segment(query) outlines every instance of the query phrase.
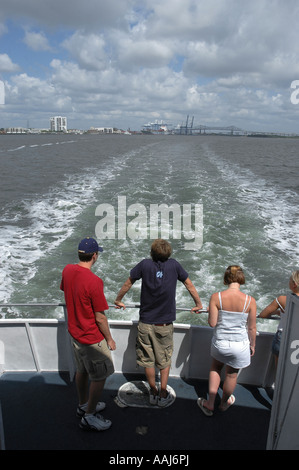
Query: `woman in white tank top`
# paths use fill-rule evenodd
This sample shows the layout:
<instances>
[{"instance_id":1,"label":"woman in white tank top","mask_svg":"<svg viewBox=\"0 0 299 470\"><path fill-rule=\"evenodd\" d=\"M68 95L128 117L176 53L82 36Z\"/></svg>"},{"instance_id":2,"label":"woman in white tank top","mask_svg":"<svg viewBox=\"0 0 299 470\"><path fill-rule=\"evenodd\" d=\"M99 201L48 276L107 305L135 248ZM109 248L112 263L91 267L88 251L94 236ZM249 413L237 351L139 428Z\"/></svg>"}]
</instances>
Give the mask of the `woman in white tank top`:
<instances>
[{"instance_id":1,"label":"woman in white tank top","mask_svg":"<svg viewBox=\"0 0 299 470\"><path fill-rule=\"evenodd\" d=\"M225 291L214 293L210 298L209 311L209 325L214 328L214 332L211 347L212 362L209 377L209 400L201 398L197 400L198 405L207 416L212 416L213 414L215 399L220 385L222 368L225 364L225 378L223 386L223 392L219 409L225 411L235 402L235 398L233 394L237 381L237 377L239 369L249 366L251 361L251 357L255 351L256 329L256 302L254 298L241 292L239 287L245 283L245 277L242 270L239 266L235 265L227 268L224 275L224 284L229 286Z\"/></svg>"}]
</instances>

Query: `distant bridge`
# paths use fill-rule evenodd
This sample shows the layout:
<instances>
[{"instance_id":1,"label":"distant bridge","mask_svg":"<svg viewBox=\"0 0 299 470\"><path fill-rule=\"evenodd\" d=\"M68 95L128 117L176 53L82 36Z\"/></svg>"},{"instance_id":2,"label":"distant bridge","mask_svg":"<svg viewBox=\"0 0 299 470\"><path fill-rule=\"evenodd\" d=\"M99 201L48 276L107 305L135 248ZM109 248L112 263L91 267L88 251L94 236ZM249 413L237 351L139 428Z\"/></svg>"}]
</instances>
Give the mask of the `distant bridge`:
<instances>
[{"instance_id":1,"label":"distant bridge","mask_svg":"<svg viewBox=\"0 0 299 470\"><path fill-rule=\"evenodd\" d=\"M294 137L299 135L297 134L292 134L273 132L251 131L246 130L239 128L235 126L219 126L193 125L194 118L193 116L190 125L188 125L189 119L187 115L186 124L180 126L179 128L175 129L175 133L182 135L186 135L205 134L215 133L229 135L235 135L258 136L271 136Z\"/></svg>"},{"instance_id":2,"label":"distant bridge","mask_svg":"<svg viewBox=\"0 0 299 470\"><path fill-rule=\"evenodd\" d=\"M247 135L248 133L249 132L235 126L208 126L204 125L194 126L185 126L181 125L177 133L179 134L186 135L191 135L196 133L203 134L209 133L211 132L224 133L232 135L237 134L242 134Z\"/></svg>"}]
</instances>

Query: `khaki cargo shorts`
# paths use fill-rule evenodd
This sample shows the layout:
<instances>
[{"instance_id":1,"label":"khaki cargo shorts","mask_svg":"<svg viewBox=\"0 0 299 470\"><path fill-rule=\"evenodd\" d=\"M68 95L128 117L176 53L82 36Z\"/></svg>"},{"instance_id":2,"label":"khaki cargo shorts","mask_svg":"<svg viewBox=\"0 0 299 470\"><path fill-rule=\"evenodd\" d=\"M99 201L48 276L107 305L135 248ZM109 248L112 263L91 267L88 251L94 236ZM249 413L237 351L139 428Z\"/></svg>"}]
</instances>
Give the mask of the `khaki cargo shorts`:
<instances>
[{"instance_id":1,"label":"khaki cargo shorts","mask_svg":"<svg viewBox=\"0 0 299 470\"><path fill-rule=\"evenodd\" d=\"M84 373L88 372L90 380L95 381L100 381L105 379L114 373L114 367L111 355L111 351L108 347L106 340L104 339L99 343L89 345L80 343L73 338L72 338L75 360L78 372Z\"/></svg>"},{"instance_id":2,"label":"khaki cargo shorts","mask_svg":"<svg viewBox=\"0 0 299 470\"><path fill-rule=\"evenodd\" d=\"M155 366L161 370L171 365L171 359L173 352L173 324L163 325L146 324L139 321L137 329L138 335L137 333L136 347L137 363L141 366L146 368Z\"/></svg>"}]
</instances>

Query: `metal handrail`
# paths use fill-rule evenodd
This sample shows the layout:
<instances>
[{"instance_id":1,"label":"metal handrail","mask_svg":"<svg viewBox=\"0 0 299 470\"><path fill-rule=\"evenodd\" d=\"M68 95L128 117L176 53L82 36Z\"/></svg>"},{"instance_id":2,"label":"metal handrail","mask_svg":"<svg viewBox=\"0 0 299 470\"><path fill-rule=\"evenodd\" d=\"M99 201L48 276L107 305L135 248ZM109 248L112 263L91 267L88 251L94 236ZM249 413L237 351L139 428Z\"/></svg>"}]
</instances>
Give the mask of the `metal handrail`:
<instances>
[{"instance_id":1,"label":"metal handrail","mask_svg":"<svg viewBox=\"0 0 299 470\"><path fill-rule=\"evenodd\" d=\"M66 310L66 304L62 302L62 303L27 303L8 303L4 304L0 303L0 308L11 307L21 307L19 306L28 307L42 307L46 306L53 307L62 307ZM180 307L176 307L176 311L185 311L189 312L192 310L192 306L191 308ZM274 316L262 318L264 320L279 320L280 317L277 315L272 315ZM128 308L140 308L140 304L126 304L125 307ZM199 309L198 312L202 313L206 313L209 311L206 309ZM109 308L113 308L113 307L118 310L121 310L121 308L117 309L117 307L114 303L113 305L108 305ZM257 314L257 319L261 318Z\"/></svg>"},{"instance_id":2,"label":"metal handrail","mask_svg":"<svg viewBox=\"0 0 299 470\"><path fill-rule=\"evenodd\" d=\"M57 306L66 307L66 303L59 303L55 304L49 303L7 303L5 304L0 304L0 308L10 307L17 306L17 307L21 306L30 307L46 306L59 307ZM129 304L124 306L127 308L140 308L140 304ZM184 308L176 307L177 312L178 311L191 311L193 307L189 308ZM108 305L109 308L113 308L117 309L117 307L114 303L113 305ZM207 310L205 309L200 309L197 311L202 312L207 312Z\"/></svg>"},{"instance_id":3,"label":"metal handrail","mask_svg":"<svg viewBox=\"0 0 299 470\"><path fill-rule=\"evenodd\" d=\"M0 307L4 307L19 306L28 306L32 307L37 306L60 306L64 307L66 305L63 303L56 303L58 304L50 303L7 303L5 304L0 304Z\"/></svg>"}]
</instances>

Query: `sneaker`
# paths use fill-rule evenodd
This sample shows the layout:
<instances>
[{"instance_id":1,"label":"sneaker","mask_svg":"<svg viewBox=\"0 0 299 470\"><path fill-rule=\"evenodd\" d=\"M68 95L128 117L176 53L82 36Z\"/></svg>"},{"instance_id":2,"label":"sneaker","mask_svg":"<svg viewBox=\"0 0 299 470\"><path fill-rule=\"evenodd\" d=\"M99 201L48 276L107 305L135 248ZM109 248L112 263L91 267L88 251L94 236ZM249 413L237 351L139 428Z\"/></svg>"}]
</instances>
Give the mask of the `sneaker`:
<instances>
[{"instance_id":1,"label":"sneaker","mask_svg":"<svg viewBox=\"0 0 299 470\"><path fill-rule=\"evenodd\" d=\"M110 420L105 419L99 414L85 414L81 419L80 424L80 428L85 429L83 430L98 431L103 431L109 429L112 423Z\"/></svg>"},{"instance_id":2,"label":"sneaker","mask_svg":"<svg viewBox=\"0 0 299 470\"><path fill-rule=\"evenodd\" d=\"M80 405L78 405L76 413L77 417L78 417L82 418L86 412L87 406L87 402L86 404ZM96 406L96 412L94 413L98 413L101 411L105 409L106 405L104 402L98 402Z\"/></svg>"},{"instance_id":3,"label":"sneaker","mask_svg":"<svg viewBox=\"0 0 299 470\"><path fill-rule=\"evenodd\" d=\"M158 398L158 406L163 407L165 407L170 404L173 400L173 399L172 395L168 392L167 391L167 396L165 398L161 397Z\"/></svg>"},{"instance_id":4,"label":"sneaker","mask_svg":"<svg viewBox=\"0 0 299 470\"><path fill-rule=\"evenodd\" d=\"M158 395L154 395L154 394L150 392L149 397L149 403L152 405L156 405L158 404L158 400L159 396Z\"/></svg>"}]
</instances>

